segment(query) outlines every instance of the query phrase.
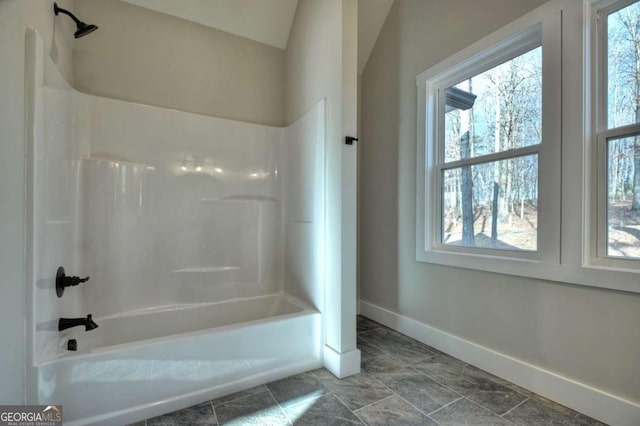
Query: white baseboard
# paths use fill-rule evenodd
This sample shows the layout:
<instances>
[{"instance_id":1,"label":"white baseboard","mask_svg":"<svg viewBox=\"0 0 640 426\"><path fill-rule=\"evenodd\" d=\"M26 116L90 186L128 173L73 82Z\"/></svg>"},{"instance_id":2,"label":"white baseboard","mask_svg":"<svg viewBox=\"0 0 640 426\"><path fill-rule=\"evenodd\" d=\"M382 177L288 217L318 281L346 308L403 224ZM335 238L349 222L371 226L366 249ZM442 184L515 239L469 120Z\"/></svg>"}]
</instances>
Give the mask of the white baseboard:
<instances>
[{"instance_id":1,"label":"white baseboard","mask_svg":"<svg viewBox=\"0 0 640 426\"><path fill-rule=\"evenodd\" d=\"M640 405L536 366L474 343L365 301L360 301L361 313L365 316L439 350L505 379L545 397L593 418L614 426L640 426Z\"/></svg>"},{"instance_id":2,"label":"white baseboard","mask_svg":"<svg viewBox=\"0 0 640 426\"><path fill-rule=\"evenodd\" d=\"M360 355L360 350L356 349L345 353L339 353L329 346L325 344L323 352L323 359L324 367L337 377L342 378L357 374L360 372L360 366L361 362Z\"/></svg>"}]
</instances>

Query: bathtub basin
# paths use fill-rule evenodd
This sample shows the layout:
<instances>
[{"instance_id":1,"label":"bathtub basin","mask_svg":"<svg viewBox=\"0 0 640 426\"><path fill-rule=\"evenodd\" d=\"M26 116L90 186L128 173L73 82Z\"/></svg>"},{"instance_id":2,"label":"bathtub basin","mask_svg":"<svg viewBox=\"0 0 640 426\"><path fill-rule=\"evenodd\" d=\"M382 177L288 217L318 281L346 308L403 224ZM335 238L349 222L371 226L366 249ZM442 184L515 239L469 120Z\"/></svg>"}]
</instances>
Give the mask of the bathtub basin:
<instances>
[{"instance_id":1,"label":"bathtub basin","mask_svg":"<svg viewBox=\"0 0 640 426\"><path fill-rule=\"evenodd\" d=\"M286 294L278 294L219 303L169 307L95 319L100 328L86 332L81 326L61 335L57 345L55 359L37 366L39 387L38 396L40 404L63 404L65 424L75 425L96 424L125 424L185 407L216 397L315 368L320 367L320 313ZM78 352L66 351L66 341L76 338L78 346Z\"/></svg>"}]
</instances>

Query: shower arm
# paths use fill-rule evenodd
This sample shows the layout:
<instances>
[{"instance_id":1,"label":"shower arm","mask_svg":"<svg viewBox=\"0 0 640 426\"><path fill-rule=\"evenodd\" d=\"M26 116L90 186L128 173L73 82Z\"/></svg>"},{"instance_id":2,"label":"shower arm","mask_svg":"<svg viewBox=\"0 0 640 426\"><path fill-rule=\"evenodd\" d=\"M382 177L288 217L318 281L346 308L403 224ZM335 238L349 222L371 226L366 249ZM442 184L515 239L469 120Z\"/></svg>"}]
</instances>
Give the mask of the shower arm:
<instances>
[{"instance_id":1,"label":"shower arm","mask_svg":"<svg viewBox=\"0 0 640 426\"><path fill-rule=\"evenodd\" d=\"M57 3L54 3L54 12L56 16L60 13L62 13L72 18L77 25L82 25L85 23L76 18L74 14L65 9L61 8L57 6Z\"/></svg>"}]
</instances>

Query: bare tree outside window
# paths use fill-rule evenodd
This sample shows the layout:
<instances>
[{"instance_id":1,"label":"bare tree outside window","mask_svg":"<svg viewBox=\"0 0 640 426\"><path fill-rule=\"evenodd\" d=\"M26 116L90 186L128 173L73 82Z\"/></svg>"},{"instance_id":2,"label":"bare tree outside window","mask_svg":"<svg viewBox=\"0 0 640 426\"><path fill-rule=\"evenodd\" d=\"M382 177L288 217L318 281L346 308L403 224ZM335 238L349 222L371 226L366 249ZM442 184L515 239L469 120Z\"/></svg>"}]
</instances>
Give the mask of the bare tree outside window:
<instances>
[{"instance_id":1,"label":"bare tree outside window","mask_svg":"<svg viewBox=\"0 0 640 426\"><path fill-rule=\"evenodd\" d=\"M607 140L607 255L617 257L640 258L640 135L631 134ZM609 129L640 123L640 2L636 2L607 16L607 121Z\"/></svg>"},{"instance_id":2,"label":"bare tree outside window","mask_svg":"<svg viewBox=\"0 0 640 426\"><path fill-rule=\"evenodd\" d=\"M537 250L538 186L538 159L536 154L484 162L482 157L542 143L542 48L539 47L453 86L457 90L469 93L474 98L473 107L467 108L447 102L445 109L444 156L445 163L442 179L442 240L443 244L514 250ZM477 158L477 164L447 168L446 163Z\"/></svg>"}]
</instances>

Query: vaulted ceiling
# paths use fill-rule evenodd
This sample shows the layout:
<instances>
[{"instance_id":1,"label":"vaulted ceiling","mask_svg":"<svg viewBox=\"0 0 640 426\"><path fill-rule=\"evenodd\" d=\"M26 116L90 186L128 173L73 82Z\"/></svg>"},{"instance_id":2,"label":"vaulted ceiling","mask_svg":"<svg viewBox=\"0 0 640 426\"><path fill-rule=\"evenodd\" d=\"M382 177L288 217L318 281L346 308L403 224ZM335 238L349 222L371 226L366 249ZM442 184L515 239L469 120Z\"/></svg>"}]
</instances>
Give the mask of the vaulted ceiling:
<instances>
[{"instance_id":1,"label":"vaulted ceiling","mask_svg":"<svg viewBox=\"0 0 640 426\"><path fill-rule=\"evenodd\" d=\"M214 28L282 49L286 48L289 32L293 21L298 0L123 0L130 3Z\"/></svg>"},{"instance_id":2,"label":"vaulted ceiling","mask_svg":"<svg viewBox=\"0 0 640 426\"><path fill-rule=\"evenodd\" d=\"M224 31L282 49L286 48L290 31L294 18L298 0L123 0L130 3ZM358 7L358 73L362 72L392 4L394 0L360 0Z\"/></svg>"}]
</instances>

